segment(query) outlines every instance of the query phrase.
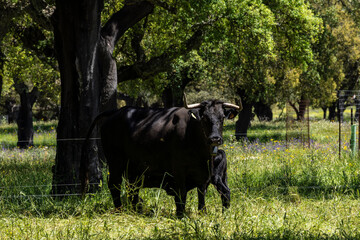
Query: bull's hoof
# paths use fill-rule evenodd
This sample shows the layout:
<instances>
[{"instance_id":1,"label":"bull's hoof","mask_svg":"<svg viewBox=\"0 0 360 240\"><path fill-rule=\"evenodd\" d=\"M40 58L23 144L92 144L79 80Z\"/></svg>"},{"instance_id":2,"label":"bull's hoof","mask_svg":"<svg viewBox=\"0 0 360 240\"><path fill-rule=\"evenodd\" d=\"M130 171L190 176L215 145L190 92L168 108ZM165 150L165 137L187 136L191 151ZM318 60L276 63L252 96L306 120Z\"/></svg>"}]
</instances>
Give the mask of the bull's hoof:
<instances>
[{"instance_id":1,"label":"bull's hoof","mask_svg":"<svg viewBox=\"0 0 360 240\"><path fill-rule=\"evenodd\" d=\"M176 212L176 218L181 219L185 217L186 216L184 212Z\"/></svg>"},{"instance_id":2,"label":"bull's hoof","mask_svg":"<svg viewBox=\"0 0 360 240\"><path fill-rule=\"evenodd\" d=\"M230 205L225 207L223 205L222 209L222 213L225 213L230 207Z\"/></svg>"},{"instance_id":3,"label":"bull's hoof","mask_svg":"<svg viewBox=\"0 0 360 240\"><path fill-rule=\"evenodd\" d=\"M133 205L133 208L137 213L142 214L144 210L144 208L142 202L137 203L134 207Z\"/></svg>"}]
</instances>

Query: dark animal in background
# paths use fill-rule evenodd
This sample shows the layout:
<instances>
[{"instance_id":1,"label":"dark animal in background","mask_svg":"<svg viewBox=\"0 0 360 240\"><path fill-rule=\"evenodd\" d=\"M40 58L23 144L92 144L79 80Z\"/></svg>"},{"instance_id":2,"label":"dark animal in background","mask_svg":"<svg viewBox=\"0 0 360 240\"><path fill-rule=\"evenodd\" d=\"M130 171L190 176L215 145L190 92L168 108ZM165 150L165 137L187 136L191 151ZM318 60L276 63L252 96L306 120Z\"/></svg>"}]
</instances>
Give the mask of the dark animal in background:
<instances>
[{"instance_id":1,"label":"dark animal in background","mask_svg":"<svg viewBox=\"0 0 360 240\"><path fill-rule=\"evenodd\" d=\"M206 191L210 183L214 185L214 186L220 194L221 195L222 205L225 209L230 207L230 190L227 183L227 162L226 155L224 150L218 149L217 154L214 158L213 163L213 169L210 181L208 182L204 193L200 193L200 189L198 189L198 208L201 209L205 210L205 199L204 197L206 193Z\"/></svg>"},{"instance_id":2,"label":"dark animal in background","mask_svg":"<svg viewBox=\"0 0 360 240\"><path fill-rule=\"evenodd\" d=\"M98 121L103 120L100 129L103 151L108 163L110 176L108 184L116 208L120 208L122 204L120 200L120 187L124 176L133 187L132 203L135 207L140 199L138 195L140 187L161 187L170 195L175 197L176 213L179 217L184 214L187 192L192 189L197 187L202 203L198 205L200 209L205 208L204 197L214 169L213 155L213 150L223 143L222 132L224 118L232 119L238 114L239 106L215 100L210 100L196 104L192 104L186 107L177 107L165 109L159 108L146 108L126 107L116 110L100 114L93 122L84 145L84 149L86 153L86 143ZM87 183L88 161L84 153L81 163L83 186Z\"/></svg>"}]
</instances>

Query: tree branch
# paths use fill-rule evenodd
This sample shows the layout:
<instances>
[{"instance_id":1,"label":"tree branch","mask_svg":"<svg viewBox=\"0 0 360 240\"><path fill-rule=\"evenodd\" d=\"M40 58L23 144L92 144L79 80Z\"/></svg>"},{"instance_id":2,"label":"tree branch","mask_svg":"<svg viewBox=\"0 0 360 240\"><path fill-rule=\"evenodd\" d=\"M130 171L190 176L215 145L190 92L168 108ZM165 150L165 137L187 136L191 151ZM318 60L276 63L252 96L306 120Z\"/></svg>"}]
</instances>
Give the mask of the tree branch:
<instances>
[{"instance_id":1,"label":"tree branch","mask_svg":"<svg viewBox=\"0 0 360 240\"><path fill-rule=\"evenodd\" d=\"M43 62L47 64L57 71L58 67L54 60L55 58L55 51L51 43L52 42L50 42L40 49L38 48L40 40L41 41L47 40L46 39L46 37L38 26L31 26L30 27L23 29L18 29L17 33L17 37L22 41L24 47L35 53L38 58Z\"/></svg>"},{"instance_id":2,"label":"tree branch","mask_svg":"<svg viewBox=\"0 0 360 240\"><path fill-rule=\"evenodd\" d=\"M144 62L146 58L145 52L141 45L141 42L143 38L145 33L145 29L147 24L147 18L145 18L145 21L141 29L140 26L136 27L138 25L135 25L133 29L134 31L134 35L131 41L131 44L132 48L136 54L137 60L135 61L140 62Z\"/></svg>"},{"instance_id":3,"label":"tree branch","mask_svg":"<svg viewBox=\"0 0 360 240\"><path fill-rule=\"evenodd\" d=\"M131 2L127 1L122 9L111 16L111 17L101 30L101 36L106 42L108 46L110 52L113 52L116 43L123 34L130 28L146 16L150 14L154 10L154 5L148 1L137 1Z\"/></svg>"},{"instance_id":4,"label":"tree branch","mask_svg":"<svg viewBox=\"0 0 360 240\"><path fill-rule=\"evenodd\" d=\"M22 14L22 13L18 8L17 6L8 5L4 3L0 3L0 14L1 18L0 25L0 42L12 28L15 24L13 20L16 17Z\"/></svg>"},{"instance_id":5,"label":"tree branch","mask_svg":"<svg viewBox=\"0 0 360 240\"><path fill-rule=\"evenodd\" d=\"M118 82L123 82L128 80L132 80L138 78L147 78L155 75L161 72L167 71L170 67L171 62L178 57L187 53L200 47L203 41L204 37L204 33L203 29L198 29L193 35L178 48L171 46L162 54L158 56L152 58L147 62L138 62L132 65L118 68Z\"/></svg>"},{"instance_id":6,"label":"tree branch","mask_svg":"<svg viewBox=\"0 0 360 240\"><path fill-rule=\"evenodd\" d=\"M38 25L45 29L49 31L53 31L53 27L51 23L50 18L53 13L55 9L55 6L51 6L46 3L45 1L41 0L30 0L30 5L27 6L25 10Z\"/></svg>"}]
</instances>

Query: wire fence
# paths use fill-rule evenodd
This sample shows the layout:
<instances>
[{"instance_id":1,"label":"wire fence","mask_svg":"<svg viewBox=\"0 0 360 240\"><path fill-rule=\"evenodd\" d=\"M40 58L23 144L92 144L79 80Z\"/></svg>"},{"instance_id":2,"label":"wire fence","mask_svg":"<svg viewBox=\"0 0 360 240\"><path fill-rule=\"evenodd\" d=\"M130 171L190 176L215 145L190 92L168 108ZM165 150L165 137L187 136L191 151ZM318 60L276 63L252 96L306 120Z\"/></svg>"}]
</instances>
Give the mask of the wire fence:
<instances>
[{"instance_id":1,"label":"wire fence","mask_svg":"<svg viewBox=\"0 0 360 240\"><path fill-rule=\"evenodd\" d=\"M54 185L50 184L9 186L0 186L0 199L29 198L50 198L63 197L82 196L82 193L71 193L51 194L49 190L54 187L75 187L80 186L80 183L76 184L60 184ZM287 115L287 124L286 128L287 132L286 140L286 144L291 140L289 136L300 139L302 143L310 146L309 127L309 108L307 104L305 107L305 121L298 123L295 121L294 112L291 112L291 107L287 106L288 110ZM276 185L273 187L279 190L283 190L294 187L300 190L334 190L359 189L360 185L346 184L342 185L322 186L317 185L309 186L298 186L290 184L284 184L282 185ZM250 186L248 187L239 187L231 188L232 191L259 191L266 190L266 188L272 186L256 187ZM341 100L344 108L351 103L354 93L351 91L339 96L344 96L345 101ZM60 138L53 140L57 142L78 142L85 141L87 138ZM45 194L28 194L24 193L23 189L41 189ZM356 108L360 110L360 101L356 101ZM15 194L7 195L2 193L8 191ZM99 140L102 138L89 138L89 140ZM99 185L99 183L91 183L88 185ZM312 176L308 175L309 178L316 178L316 175ZM101 193L104 194L109 195L109 191ZM358 97L360 98L360 93L356 93ZM94 193L87 193L87 195L91 195ZM26 141L15 141L18 142L28 142ZM294 134L295 131L299 135ZM15 193L19 191L19 195ZM285 181L288 178L284 177Z\"/></svg>"},{"instance_id":2,"label":"wire fence","mask_svg":"<svg viewBox=\"0 0 360 240\"><path fill-rule=\"evenodd\" d=\"M280 190L287 190L293 188L300 190L316 190L325 191L332 190L336 191L353 190L360 190L360 185L345 185L323 186L296 186L290 185L288 186L277 186L274 188L270 186L268 188ZM78 196L78 197L86 195L89 197L97 193L74 193L52 194L26 194L22 192L16 195L0 195L0 199L10 199L33 198L48 198L67 197L71 197ZM232 193L237 192L243 192L245 193L250 191L254 191L259 192L267 190L267 187L242 187L240 188L230 188ZM106 191L107 192L101 192L101 195L110 195L110 192ZM51 188L51 185L47 186ZM32 186L35 188L36 186Z\"/></svg>"},{"instance_id":3,"label":"wire fence","mask_svg":"<svg viewBox=\"0 0 360 240\"><path fill-rule=\"evenodd\" d=\"M54 184L33 185L29 185L9 186L5 186L0 187L0 193L5 190L9 189L14 190L20 190L20 193L16 195L0 195L0 199L6 199L25 198L29 197L32 198L50 198L63 197L80 196L87 195L91 195L94 193L57 193L51 194L47 193L43 194L26 194L22 191L21 190L28 188L39 189L43 188L62 187L68 187L81 186L80 182L74 184L58 184L52 185ZM98 186L100 184L98 183L89 183L88 185ZM105 193L105 194L109 195L110 193L109 192Z\"/></svg>"}]
</instances>

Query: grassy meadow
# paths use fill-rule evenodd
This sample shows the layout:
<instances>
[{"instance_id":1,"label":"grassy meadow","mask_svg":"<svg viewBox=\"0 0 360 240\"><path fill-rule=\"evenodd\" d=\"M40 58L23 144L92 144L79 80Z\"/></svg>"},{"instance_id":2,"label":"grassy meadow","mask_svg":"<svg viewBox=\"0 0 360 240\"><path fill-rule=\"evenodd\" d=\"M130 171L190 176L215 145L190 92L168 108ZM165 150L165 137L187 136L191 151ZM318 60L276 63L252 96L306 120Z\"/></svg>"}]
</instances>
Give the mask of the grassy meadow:
<instances>
[{"instance_id":1,"label":"grassy meadow","mask_svg":"<svg viewBox=\"0 0 360 240\"><path fill-rule=\"evenodd\" d=\"M186 208L187 214L183 219L176 219L174 200L161 189L143 189L140 194L144 201L144 209L142 213L137 213L126 207L122 212L115 212L106 184L107 171L104 170L104 182L100 192L81 199L76 196L69 196L61 200L49 197L52 178L51 168L55 158L55 122L38 122L35 126L35 146L27 150L16 149L16 125L0 124L0 174L0 239L360 239L360 161L349 151L350 124L345 122L342 126L341 158L339 154L339 123L320 120L321 113L310 113L310 148L300 140L306 128L290 129L288 133L289 138L286 142L286 123L277 119L269 123L254 121L248 133L249 141L238 142L233 139L235 122L227 121L224 130L225 143L222 148L226 150L228 162L228 180L231 191L231 208L222 212L220 196L211 185L206 197L207 213L197 212L197 195L194 189L188 195Z\"/></svg>"}]
</instances>

